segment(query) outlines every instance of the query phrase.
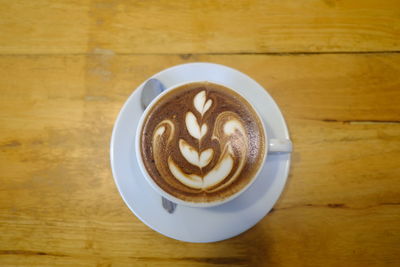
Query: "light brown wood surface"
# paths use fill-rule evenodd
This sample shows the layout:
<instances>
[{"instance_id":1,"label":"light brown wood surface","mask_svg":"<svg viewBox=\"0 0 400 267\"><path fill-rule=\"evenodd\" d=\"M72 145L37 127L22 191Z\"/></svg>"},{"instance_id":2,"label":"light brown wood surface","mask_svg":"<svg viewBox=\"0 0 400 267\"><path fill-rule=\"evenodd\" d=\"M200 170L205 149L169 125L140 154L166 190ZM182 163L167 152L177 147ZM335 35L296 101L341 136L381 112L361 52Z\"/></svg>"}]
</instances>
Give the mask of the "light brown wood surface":
<instances>
[{"instance_id":1,"label":"light brown wood surface","mask_svg":"<svg viewBox=\"0 0 400 267\"><path fill-rule=\"evenodd\" d=\"M19 0L0 0L0 8L2 23L0 23L1 41L0 54L64 54L93 52L97 48L110 49L117 53L220 53L305 52L348 51L400 51L400 10L398 0L354 0L350 1L334 0L273 0L269 1L257 0L240 1L232 0L206 0L202 1L170 0L127 1L113 0L73 0L52 2L48 0L23 1Z\"/></svg>"},{"instance_id":2,"label":"light brown wood surface","mask_svg":"<svg viewBox=\"0 0 400 267\"><path fill-rule=\"evenodd\" d=\"M400 53L400 1L86 1L66 1L56 2L42 1L0 1L0 266L400 266ZM109 161L109 142L114 121L122 105L135 87L156 72L176 64L199 61L222 63L245 72L266 88L280 106L288 124L294 145L290 175L285 190L272 211L252 229L230 240L208 244L189 244L169 239L148 228L125 206L113 182Z\"/></svg>"}]
</instances>

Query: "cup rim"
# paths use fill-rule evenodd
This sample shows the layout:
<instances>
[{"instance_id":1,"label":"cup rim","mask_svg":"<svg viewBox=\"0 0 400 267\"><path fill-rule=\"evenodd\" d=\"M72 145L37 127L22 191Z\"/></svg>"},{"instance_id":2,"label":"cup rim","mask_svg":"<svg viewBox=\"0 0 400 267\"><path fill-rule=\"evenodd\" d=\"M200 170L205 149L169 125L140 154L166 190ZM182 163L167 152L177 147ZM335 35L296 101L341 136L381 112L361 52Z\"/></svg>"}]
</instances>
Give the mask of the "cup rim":
<instances>
[{"instance_id":1,"label":"cup rim","mask_svg":"<svg viewBox=\"0 0 400 267\"><path fill-rule=\"evenodd\" d=\"M183 82L176 84L167 88L153 99L143 112L138 123L135 135L135 151L136 159L142 174L148 183L159 195L175 203L186 206L193 207L204 208L218 206L228 202L236 198L246 191L255 181L258 177L263 167L264 167L268 152L268 148L269 140L264 122L256 107L245 97L239 92L231 87L224 84L224 83L205 80L190 80L192 81ZM261 123L262 132L264 133L264 151L262 161L257 171L249 182L240 190L234 194L228 197L218 201L206 202L192 202L183 200L172 195L165 191L160 187L158 185L149 174L143 162L141 151L140 136L145 119L152 108L162 97L171 91L180 87L192 83L211 83L222 86L233 91L249 103Z\"/></svg>"}]
</instances>

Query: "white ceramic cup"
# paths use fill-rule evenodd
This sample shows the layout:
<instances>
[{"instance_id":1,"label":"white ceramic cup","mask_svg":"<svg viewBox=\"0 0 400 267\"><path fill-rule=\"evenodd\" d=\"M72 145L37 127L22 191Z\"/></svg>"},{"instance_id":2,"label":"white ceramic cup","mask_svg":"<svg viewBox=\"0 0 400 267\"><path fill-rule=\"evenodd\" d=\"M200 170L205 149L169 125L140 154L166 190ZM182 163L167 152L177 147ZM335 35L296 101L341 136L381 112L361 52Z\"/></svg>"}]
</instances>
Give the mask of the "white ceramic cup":
<instances>
[{"instance_id":1,"label":"white ceramic cup","mask_svg":"<svg viewBox=\"0 0 400 267\"><path fill-rule=\"evenodd\" d=\"M207 81L191 81L189 82L181 83L168 88L151 101L152 102L147 106L140 119L138 125L135 138L136 158L139 166L146 180L157 193L169 200L175 203L192 207L210 207L220 205L229 201L237 197L245 191L256 179L264 165L268 153L290 153L292 150L292 144L290 140L286 139L269 139L267 133L263 120L254 106L248 99L235 90L223 84L212 81L212 83L220 85L233 91L241 96L250 104L258 117L262 125L261 129L264 133L266 146L265 147L265 151L263 157L263 164L260 165L256 173L248 183L246 186L236 193L226 198L217 201L209 202L191 202L180 199L170 194L157 185L157 183L151 178L144 165L141 150L141 144L140 144L142 129L143 125L148 114L152 107L157 104L162 97L173 90L186 84L197 82L209 82Z\"/></svg>"}]
</instances>

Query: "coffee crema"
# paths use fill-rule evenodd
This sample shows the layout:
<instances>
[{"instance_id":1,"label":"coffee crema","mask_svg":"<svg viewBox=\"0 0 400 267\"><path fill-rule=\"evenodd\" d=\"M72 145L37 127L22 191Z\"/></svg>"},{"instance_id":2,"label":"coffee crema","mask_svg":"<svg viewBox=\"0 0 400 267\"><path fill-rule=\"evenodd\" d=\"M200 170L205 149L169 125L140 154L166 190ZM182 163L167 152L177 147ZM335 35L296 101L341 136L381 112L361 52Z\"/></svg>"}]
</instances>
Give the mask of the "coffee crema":
<instances>
[{"instance_id":1,"label":"coffee crema","mask_svg":"<svg viewBox=\"0 0 400 267\"><path fill-rule=\"evenodd\" d=\"M183 85L170 91L160 98L147 114L141 130L140 150L145 168L155 183L166 192L175 197L189 202L204 203L224 200L238 192L254 179L256 174L263 163L265 152L265 139L262 123L252 107L246 100L234 91L223 86L208 82L198 82Z\"/></svg>"}]
</instances>

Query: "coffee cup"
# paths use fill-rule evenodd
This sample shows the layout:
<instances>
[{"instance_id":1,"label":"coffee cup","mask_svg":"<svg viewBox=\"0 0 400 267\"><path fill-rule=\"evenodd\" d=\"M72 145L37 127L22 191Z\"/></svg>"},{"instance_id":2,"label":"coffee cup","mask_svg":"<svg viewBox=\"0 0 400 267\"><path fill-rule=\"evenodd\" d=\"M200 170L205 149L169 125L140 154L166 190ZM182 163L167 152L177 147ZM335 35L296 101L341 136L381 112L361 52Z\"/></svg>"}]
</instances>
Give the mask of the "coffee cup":
<instances>
[{"instance_id":1,"label":"coffee cup","mask_svg":"<svg viewBox=\"0 0 400 267\"><path fill-rule=\"evenodd\" d=\"M151 102L142 115L138 124L135 141L136 157L138 164L146 180L157 193L169 200L178 204L194 207L210 207L223 204L239 196L255 181L265 162L268 153L284 153L291 152L291 140L284 140L268 138L264 122L254 106L244 97L236 91L224 85L206 81L194 81L173 86L164 91Z\"/></svg>"}]
</instances>

